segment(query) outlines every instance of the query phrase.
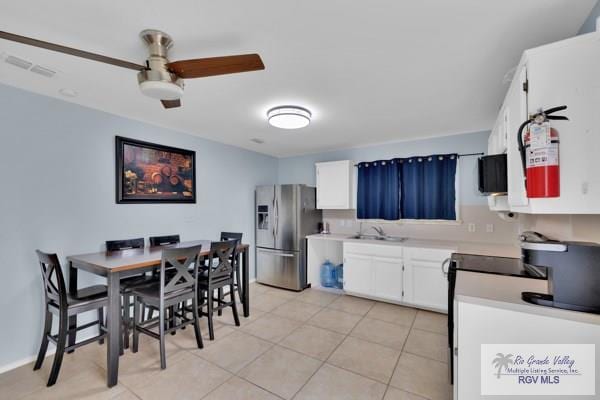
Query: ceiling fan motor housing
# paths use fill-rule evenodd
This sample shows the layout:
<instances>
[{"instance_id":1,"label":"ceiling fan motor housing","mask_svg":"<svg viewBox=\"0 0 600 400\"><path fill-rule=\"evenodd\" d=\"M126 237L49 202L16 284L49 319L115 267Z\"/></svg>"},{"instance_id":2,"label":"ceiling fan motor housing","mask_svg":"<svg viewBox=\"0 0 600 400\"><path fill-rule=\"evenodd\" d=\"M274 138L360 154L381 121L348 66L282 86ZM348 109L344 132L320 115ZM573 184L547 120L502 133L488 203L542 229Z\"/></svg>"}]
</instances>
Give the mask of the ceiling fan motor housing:
<instances>
[{"instance_id":1,"label":"ceiling fan motor housing","mask_svg":"<svg viewBox=\"0 0 600 400\"><path fill-rule=\"evenodd\" d=\"M173 40L169 35L163 32L155 30L145 30L140 33L140 37L147 44L150 54L147 60L147 64L149 68L138 73L138 81L140 89L143 94L156 99L165 100L178 100L183 94L184 83L182 79L172 73L167 69L168 57L167 59L168 51L173 45Z\"/></svg>"}]
</instances>

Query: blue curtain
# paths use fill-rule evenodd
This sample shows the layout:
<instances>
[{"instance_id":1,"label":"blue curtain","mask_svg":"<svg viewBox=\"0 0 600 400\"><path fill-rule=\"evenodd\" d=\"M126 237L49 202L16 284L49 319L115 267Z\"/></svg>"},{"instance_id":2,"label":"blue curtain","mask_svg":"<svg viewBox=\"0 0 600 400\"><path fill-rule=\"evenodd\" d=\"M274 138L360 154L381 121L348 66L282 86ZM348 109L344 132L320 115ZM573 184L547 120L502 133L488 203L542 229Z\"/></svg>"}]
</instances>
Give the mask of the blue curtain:
<instances>
[{"instance_id":1,"label":"blue curtain","mask_svg":"<svg viewBox=\"0 0 600 400\"><path fill-rule=\"evenodd\" d=\"M357 215L358 219L373 219L396 220L400 219L399 195L400 185L400 172L398 160L388 160L386 161L363 162L358 164Z\"/></svg>"},{"instance_id":2,"label":"blue curtain","mask_svg":"<svg viewBox=\"0 0 600 400\"><path fill-rule=\"evenodd\" d=\"M446 155L435 155L423 157L414 157L398 160L401 167L401 198L400 203L401 215L403 219L435 219L456 220L455 201L456 197L455 188L455 179L458 154L448 154Z\"/></svg>"}]
</instances>

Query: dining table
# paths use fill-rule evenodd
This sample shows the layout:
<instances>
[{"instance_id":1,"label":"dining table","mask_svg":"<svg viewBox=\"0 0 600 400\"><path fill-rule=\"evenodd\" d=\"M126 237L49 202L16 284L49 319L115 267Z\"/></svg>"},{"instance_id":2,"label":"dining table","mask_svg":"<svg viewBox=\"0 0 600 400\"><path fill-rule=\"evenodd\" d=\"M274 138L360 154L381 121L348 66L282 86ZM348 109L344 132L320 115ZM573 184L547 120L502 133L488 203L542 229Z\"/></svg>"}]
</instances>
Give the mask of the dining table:
<instances>
[{"instance_id":1,"label":"dining table","mask_svg":"<svg viewBox=\"0 0 600 400\"><path fill-rule=\"evenodd\" d=\"M67 256L69 268L69 290L72 295L76 294L78 286L78 271L82 270L97 275L106 277L108 304L106 315L107 345L107 386L111 387L117 385L120 352L121 312L120 279L151 271L161 264L162 250L166 248L182 248L201 245L200 257L210 256L211 240L198 240L182 242L171 245L140 248L109 252L109 251ZM249 317L249 244L238 244L238 260L241 266L241 299L244 317ZM69 320L69 328L75 327L77 322L77 316L71 316ZM69 345L75 344L76 330L69 334Z\"/></svg>"}]
</instances>

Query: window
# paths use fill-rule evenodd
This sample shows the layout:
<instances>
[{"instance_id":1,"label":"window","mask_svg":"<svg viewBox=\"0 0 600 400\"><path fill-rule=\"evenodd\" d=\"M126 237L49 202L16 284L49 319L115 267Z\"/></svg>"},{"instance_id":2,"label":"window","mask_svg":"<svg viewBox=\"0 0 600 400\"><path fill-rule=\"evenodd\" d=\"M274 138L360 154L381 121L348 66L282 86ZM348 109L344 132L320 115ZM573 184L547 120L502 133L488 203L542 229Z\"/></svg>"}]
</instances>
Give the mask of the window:
<instances>
[{"instance_id":1,"label":"window","mask_svg":"<svg viewBox=\"0 0 600 400\"><path fill-rule=\"evenodd\" d=\"M361 219L379 219L388 220L411 219L436 220L456 220L456 192L455 183L458 154L438 155L424 156L358 163L358 170L357 217Z\"/></svg>"}]
</instances>

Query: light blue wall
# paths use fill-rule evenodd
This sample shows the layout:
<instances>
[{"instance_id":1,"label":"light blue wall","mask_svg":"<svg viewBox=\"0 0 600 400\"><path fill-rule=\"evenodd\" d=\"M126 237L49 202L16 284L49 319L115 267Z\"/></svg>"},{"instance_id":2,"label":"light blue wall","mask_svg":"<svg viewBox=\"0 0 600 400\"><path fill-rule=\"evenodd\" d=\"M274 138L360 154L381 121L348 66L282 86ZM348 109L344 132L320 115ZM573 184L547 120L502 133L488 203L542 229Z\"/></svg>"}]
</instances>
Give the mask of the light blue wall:
<instances>
[{"instance_id":1,"label":"light blue wall","mask_svg":"<svg viewBox=\"0 0 600 400\"><path fill-rule=\"evenodd\" d=\"M427 155L439 153L474 153L487 151L487 141L490 131L481 132L410 141L401 141L371 146L279 159L279 183L303 183L315 186L315 163L319 162L350 159L356 162L410 156ZM486 198L480 195L477 190L477 172L476 157L464 157L459 160L459 193L461 205L486 205Z\"/></svg>"},{"instance_id":2,"label":"light blue wall","mask_svg":"<svg viewBox=\"0 0 600 400\"><path fill-rule=\"evenodd\" d=\"M600 0L592 9L590 13L581 27L577 35L588 33L595 31L596 27L596 20L600 15Z\"/></svg>"},{"instance_id":3,"label":"light blue wall","mask_svg":"<svg viewBox=\"0 0 600 400\"><path fill-rule=\"evenodd\" d=\"M254 187L259 184L276 183L278 159L267 156L53 99L0 85L0 172L0 261L2 287L0 291L0 367L34 355L39 344L42 319L42 289L39 268L34 255L35 248L58 253L63 261L65 255L99 251L104 240L165 234L180 233L183 240L218 238L221 230L244 232L245 242L254 243ZM115 200L115 134L197 151L197 205L116 205ZM81 284L89 284L94 278L82 272Z\"/></svg>"}]
</instances>

